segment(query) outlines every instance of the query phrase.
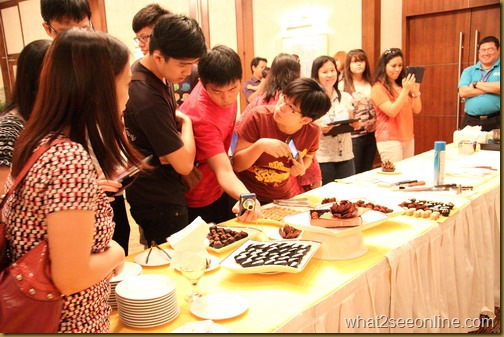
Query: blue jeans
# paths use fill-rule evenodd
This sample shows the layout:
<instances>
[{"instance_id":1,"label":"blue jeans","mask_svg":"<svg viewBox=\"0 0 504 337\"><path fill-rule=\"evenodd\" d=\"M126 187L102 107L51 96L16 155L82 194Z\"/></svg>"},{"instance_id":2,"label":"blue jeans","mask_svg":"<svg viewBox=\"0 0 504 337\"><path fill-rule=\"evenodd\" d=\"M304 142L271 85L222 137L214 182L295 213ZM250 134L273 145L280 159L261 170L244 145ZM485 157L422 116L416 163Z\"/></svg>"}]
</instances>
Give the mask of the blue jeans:
<instances>
[{"instance_id":1,"label":"blue jeans","mask_svg":"<svg viewBox=\"0 0 504 337\"><path fill-rule=\"evenodd\" d=\"M165 243L170 235L179 231L188 225L188 209L177 205L165 204L143 205L131 204L131 214L136 222L142 229L146 240L149 246L152 240L159 244Z\"/></svg>"},{"instance_id":2,"label":"blue jeans","mask_svg":"<svg viewBox=\"0 0 504 337\"><path fill-rule=\"evenodd\" d=\"M354 160L355 168L356 173L361 173L372 169L373 164L375 156L377 151L375 135L374 132L372 132L356 138L352 138L352 144L354 156Z\"/></svg>"},{"instance_id":3,"label":"blue jeans","mask_svg":"<svg viewBox=\"0 0 504 337\"><path fill-rule=\"evenodd\" d=\"M335 180L336 179L340 179L345 178L351 176L355 174L355 168L353 159L347 161L337 162L319 163L321 168L322 176L322 184L324 185Z\"/></svg>"}]
</instances>

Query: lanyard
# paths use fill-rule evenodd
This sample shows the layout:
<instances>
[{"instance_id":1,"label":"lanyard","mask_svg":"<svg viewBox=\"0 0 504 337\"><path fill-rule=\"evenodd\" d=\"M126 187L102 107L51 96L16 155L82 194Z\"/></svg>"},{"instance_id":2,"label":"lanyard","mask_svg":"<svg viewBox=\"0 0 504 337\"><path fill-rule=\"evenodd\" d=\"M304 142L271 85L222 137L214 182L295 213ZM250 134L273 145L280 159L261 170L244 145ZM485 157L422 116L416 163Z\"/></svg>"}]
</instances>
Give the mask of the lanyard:
<instances>
[{"instance_id":1,"label":"lanyard","mask_svg":"<svg viewBox=\"0 0 504 337\"><path fill-rule=\"evenodd\" d=\"M490 68L486 74L485 73L483 69L480 69L481 78L481 82L486 82L491 74L493 70L493 68L491 68L491 70Z\"/></svg>"}]
</instances>

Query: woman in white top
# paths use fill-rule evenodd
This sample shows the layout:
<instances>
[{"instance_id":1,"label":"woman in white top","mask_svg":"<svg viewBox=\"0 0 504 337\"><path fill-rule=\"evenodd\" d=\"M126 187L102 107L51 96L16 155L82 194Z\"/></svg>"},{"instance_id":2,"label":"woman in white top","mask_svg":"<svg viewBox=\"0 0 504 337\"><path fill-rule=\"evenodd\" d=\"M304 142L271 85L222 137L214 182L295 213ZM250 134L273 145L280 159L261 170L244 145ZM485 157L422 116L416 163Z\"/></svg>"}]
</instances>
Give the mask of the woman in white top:
<instances>
[{"instance_id":1,"label":"woman in white top","mask_svg":"<svg viewBox=\"0 0 504 337\"><path fill-rule=\"evenodd\" d=\"M352 95L355 117L361 119L362 127L352 132L352 144L354 156L354 161L356 173L360 173L366 171L371 170L377 150L376 147L376 141L374 133L376 128L376 113L370 98L371 96L372 78L367 55L363 49L354 49L348 52L344 72L344 84L342 89Z\"/></svg>"},{"instance_id":2,"label":"woman in white top","mask_svg":"<svg viewBox=\"0 0 504 337\"><path fill-rule=\"evenodd\" d=\"M331 99L332 105L331 109L322 117L315 122L320 126L322 132L319 149L317 150L316 157L320 165L322 176L322 184L326 184L332 181L350 176L355 174L355 170L353 157L351 134L350 132L341 133L334 136L330 135L323 135L330 132L336 126L327 124L336 121L350 119L354 117L352 102L352 96L345 92L341 92L337 87L337 80L339 76L337 69L335 60L329 56L320 56L313 61L311 73L311 77L316 80L325 88L326 92ZM354 129L360 127L360 122L355 122L350 124Z\"/></svg>"}]
</instances>

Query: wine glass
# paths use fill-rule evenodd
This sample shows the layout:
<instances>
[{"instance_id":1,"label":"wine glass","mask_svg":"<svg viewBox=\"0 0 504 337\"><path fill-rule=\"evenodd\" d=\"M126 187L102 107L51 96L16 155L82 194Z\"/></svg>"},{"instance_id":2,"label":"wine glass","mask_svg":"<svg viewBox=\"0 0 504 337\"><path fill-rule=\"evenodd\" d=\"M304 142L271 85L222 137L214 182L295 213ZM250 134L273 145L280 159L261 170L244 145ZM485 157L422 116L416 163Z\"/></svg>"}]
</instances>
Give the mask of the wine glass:
<instances>
[{"instance_id":1,"label":"wine glass","mask_svg":"<svg viewBox=\"0 0 504 337\"><path fill-rule=\"evenodd\" d=\"M206 255L206 251L186 251L182 253L180 263L180 270L182 274L185 278L189 280L192 285L192 292L184 298L188 302L192 302L198 299L202 295L198 287L198 283L202 276L203 276L206 269L207 262Z\"/></svg>"}]
</instances>

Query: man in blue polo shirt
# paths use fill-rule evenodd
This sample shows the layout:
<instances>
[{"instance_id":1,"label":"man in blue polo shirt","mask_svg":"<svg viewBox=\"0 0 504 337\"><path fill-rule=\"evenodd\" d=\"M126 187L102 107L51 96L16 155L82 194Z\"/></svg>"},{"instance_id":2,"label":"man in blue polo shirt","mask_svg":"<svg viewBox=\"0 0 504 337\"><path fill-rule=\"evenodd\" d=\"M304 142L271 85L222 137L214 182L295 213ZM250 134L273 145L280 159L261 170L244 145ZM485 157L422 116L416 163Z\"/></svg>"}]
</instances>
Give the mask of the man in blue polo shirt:
<instances>
[{"instance_id":1,"label":"man in blue polo shirt","mask_svg":"<svg viewBox=\"0 0 504 337\"><path fill-rule=\"evenodd\" d=\"M465 98L465 115L461 125L461 129L468 125L472 126L479 125L482 127L482 131L489 131L493 129L500 129L500 44L498 39L493 36L488 36L479 41L478 48L479 61L476 65L468 67L463 71L458 85L460 98Z\"/></svg>"}]
</instances>

